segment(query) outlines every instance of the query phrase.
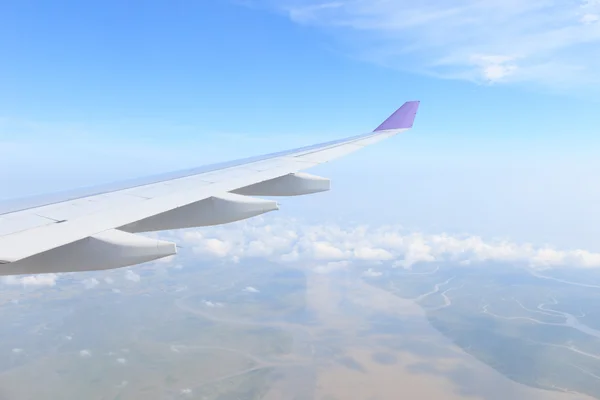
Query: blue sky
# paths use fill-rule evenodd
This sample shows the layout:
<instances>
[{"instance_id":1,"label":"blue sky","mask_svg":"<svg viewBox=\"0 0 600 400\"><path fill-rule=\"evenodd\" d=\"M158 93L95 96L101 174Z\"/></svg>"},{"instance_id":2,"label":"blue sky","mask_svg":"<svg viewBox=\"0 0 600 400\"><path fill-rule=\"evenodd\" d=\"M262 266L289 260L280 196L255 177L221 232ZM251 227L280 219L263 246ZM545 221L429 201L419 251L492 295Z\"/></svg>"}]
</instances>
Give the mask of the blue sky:
<instances>
[{"instance_id":1,"label":"blue sky","mask_svg":"<svg viewBox=\"0 0 600 400\"><path fill-rule=\"evenodd\" d=\"M413 132L314 171L336 179L333 193L287 202L287 215L362 219L368 222L392 220L421 230L460 231L600 250L600 203L598 145L600 60L595 55L600 42L600 4L596 1L506 0L442 2L389 0L291 1L222 1L204 2L77 2L13 1L0 4L0 49L4 56L0 68L0 141L4 150L0 180L6 198L137 176L293 147L371 130L405 100L419 99L423 102ZM359 188L364 180L369 191Z\"/></svg>"}]
</instances>

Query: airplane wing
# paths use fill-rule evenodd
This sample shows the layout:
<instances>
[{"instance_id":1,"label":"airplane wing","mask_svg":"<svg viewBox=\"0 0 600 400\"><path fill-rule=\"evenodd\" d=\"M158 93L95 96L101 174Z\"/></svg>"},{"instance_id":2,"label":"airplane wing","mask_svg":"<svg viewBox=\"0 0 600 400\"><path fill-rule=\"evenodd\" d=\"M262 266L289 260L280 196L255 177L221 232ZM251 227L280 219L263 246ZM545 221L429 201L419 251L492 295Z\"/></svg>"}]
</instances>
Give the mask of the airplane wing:
<instances>
[{"instance_id":1,"label":"airplane wing","mask_svg":"<svg viewBox=\"0 0 600 400\"><path fill-rule=\"evenodd\" d=\"M107 185L30 198L0 202L0 275L33 274L111 269L143 263L176 254L175 243L143 236L136 233L217 225L244 219L279 209L275 201L256 198L250 196L293 196L327 191L330 187L329 179L298 172L350 153L411 128L419 105L418 101L407 102L371 133L272 154Z\"/></svg>"}]
</instances>

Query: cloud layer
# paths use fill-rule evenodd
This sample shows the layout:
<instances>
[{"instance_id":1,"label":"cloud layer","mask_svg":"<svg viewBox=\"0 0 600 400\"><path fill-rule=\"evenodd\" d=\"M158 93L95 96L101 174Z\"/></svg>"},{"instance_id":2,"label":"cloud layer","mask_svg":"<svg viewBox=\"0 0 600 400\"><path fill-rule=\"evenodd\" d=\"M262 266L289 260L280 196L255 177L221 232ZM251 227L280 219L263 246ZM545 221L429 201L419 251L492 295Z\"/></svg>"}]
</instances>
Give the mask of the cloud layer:
<instances>
[{"instance_id":1,"label":"cloud layer","mask_svg":"<svg viewBox=\"0 0 600 400\"><path fill-rule=\"evenodd\" d=\"M593 268L600 267L600 254L578 249L572 250L559 250L549 247L536 247L530 244L520 244L505 240L487 241L477 236L455 236L447 234L428 234L408 232L401 227L392 225L379 227L357 226L342 227L334 224L306 225L296 220L265 217L207 229L172 232L170 237L190 249L196 258L237 262L243 259L258 258L284 263L300 263L312 266L322 273L346 267L353 262L390 265L394 267L410 268L417 263L440 262L451 262L461 265L474 264L491 261L518 264L540 269L558 267ZM372 276L378 272L371 270L366 274Z\"/></svg>"},{"instance_id":2,"label":"cloud layer","mask_svg":"<svg viewBox=\"0 0 600 400\"><path fill-rule=\"evenodd\" d=\"M50 274L35 275L17 276L6 276L1 278L0 282L9 285L18 285L34 287L55 286L59 276L60 275L52 273Z\"/></svg>"},{"instance_id":3,"label":"cloud layer","mask_svg":"<svg viewBox=\"0 0 600 400\"><path fill-rule=\"evenodd\" d=\"M351 43L359 56L369 61L447 78L462 79L480 82L505 82L526 81L546 85L569 85L600 82L600 60L594 51L600 44L600 0L460 0L456 1L426 0L418 2L403 0L285 0L275 2L270 0L257 0L284 13L297 23L322 27Z\"/></svg>"},{"instance_id":4,"label":"cloud layer","mask_svg":"<svg viewBox=\"0 0 600 400\"><path fill-rule=\"evenodd\" d=\"M165 232L157 235L180 244L185 249L179 256L155 262L156 267L180 268L187 254L195 260L212 262L217 261L236 263L248 259L261 259L275 262L306 266L319 273L327 273L346 268L355 262L365 266L364 276L373 278L381 275L381 269L387 267L408 269L419 263L444 262L456 265L475 265L486 262L509 263L539 269L559 267L586 268L600 268L600 254L580 249L561 250L550 247L538 247L525 243L521 244L506 240L485 240L479 236L439 234L427 234L407 231L400 226L394 225L374 227L362 225L342 226L331 224L309 225L294 219L260 217L232 224L202 229ZM20 285L27 287L54 286L59 278L58 273L26 276L6 276L1 278L0 282L9 285ZM116 281L111 276L97 277L82 275L81 283L87 289L93 289L103 283L110 285ZM134 268L117 272L125 280L135 283L140 282L141 278ZM259 293L259 288L245 287L244 292ZM208 302L207 306L214 306L219 304Z\"/></svg>"}]
</instances>

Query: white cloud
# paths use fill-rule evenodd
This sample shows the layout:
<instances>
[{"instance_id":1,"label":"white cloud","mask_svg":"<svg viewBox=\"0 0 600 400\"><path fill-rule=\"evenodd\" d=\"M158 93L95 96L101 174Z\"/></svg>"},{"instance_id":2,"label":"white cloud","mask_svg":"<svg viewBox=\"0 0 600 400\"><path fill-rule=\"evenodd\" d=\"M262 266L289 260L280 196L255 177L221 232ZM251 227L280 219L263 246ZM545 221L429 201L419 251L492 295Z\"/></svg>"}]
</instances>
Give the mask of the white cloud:
<instances>
[{"instance_id":1,"label":"white cloud","mask_svg":"<svg viewBox=\"0 0 600 400\"><path fill-rule=\"evenodd\" d=\"M83 279L82 283L86 289L91 289L95 287L99 284L99 281L95 278L89 278L84 280Z\"/></svg>"},{"instance_id":2,"label":"white cloud","mask_svg":"<svg viewBox=\"0 0 600 400\"><path fill-rule=\"evenodd\" d=\"M13 353L18 354L23 352L23 349L19 348L13 348L12 351Z\"/></svg>"},{"instance_id":3,"label":"white cloud","mask_svg":"<svg viewBox=\"0 0 600 400\"><path fill-rule=\"evenodd\" d=\"M254 293L259 293L260 291L254 287L250 286L249 286L242 290L245 292Z\"/></svg>"},{"instance_id":4,"label":"white cloud","mask_svg":"<svg viewBox=\"0 0 600 400\"><path fill-rule=\"evenodd\" d=\"M587 24L598 23L596 22L600 21L600 15L588 13L583 15L580 20L582 23Z\"/></svg>"},{"instance_id":5,"label":"white cloud","mask_svg":"<svg viewBox=\"0 0 600 400\"><path fill-rule=\"evenodd\" d=\"M114 279L110 277L105 277L104 279L105 283L109 284L113 284L114 283Z\"/></svg>"},{"instance_id":6,"label":"white cloud","mask_svg":"<svg viewBox=\"0 0 600 400\"><path fill-rule=\"evenodd\" d=\"M386 263L395 267L410 268L417 263L440 262L451 262L461 265L470 265L490 261L520 264L538 268L563 267L591 268L600 267L600 254L579 249L561 250L548 247L538 247L525 243L521 244L505 240L485 240L479 236L411 233L398 226L387 226L379 227L357 226L342 227L331 224L307 225L292 219L270 218L257 218L238 223L203 229L200 234L180 233L182 241L191 246L196 258L204 256L207 260L214 261L218 259L228 262L235 258L242 260L256 257L256 248L268 248L272 243L276 243L264 258L274 262L295 264L311 268L320 273L326 273L345 268L352 263ZM195 248L206 249L213 243L225 243L227 249L214 253L197 252ZM285 234L291 230L295 230L294 237Z\"/></svg>"},{"instance_id":7,"label":"white cloud","mask_svg":"<svg viewBox=\"0 0 600 400\"><path fill-rule=\"evenodd\" d=\"M125 279L126 279L133 282L139 282L141 279L140 275L131 270L127 270L125 273Z\"/></svg>"},{"instance_id":8,"label":"white cloud","mask_svg":"<svg viewBox=\"0 0 600 400\"><path fill-rule=\"evenodd\" d=\"M516 73L518 68L513 57L505 56L498 56L477 54L472 56L471 57L471 64L478 66L481 70L481 76L484 80L492 83L499 82L513 74Z\"/></svg>"},{"instance_id":9,"label":"white cloud","mask_svg":"<svg viewBox=\"0 0 600 400\"><path fill-rule=\"evenodd\" d=\"M35 287L44 286L55 286L58 279L58 275L51 273L49 274L34 275L20 276L7 276L3 277L1 282L8 285L18 285Z\"/></svg>"},{"instance_id":10,"label":"white cloud","mask_svg":"<svg viewBox=\"0 0 600 400\"><path fill-rule=\"evenodd\" d=\"M325 274L333 272L344 269L350 265L350 261L332 261L327 263L318 265L312 269L314 270L313 271L320 274Z\"/></svg>"},{"instance_id":11,"label":"white cloud","mask_svg":"<svg viewBox=\"0 0 600 400\"><path fill-rule=\"evenodd\" d=\"M88 350L81 350L79 353L80 356L83 357L89 357L91 356L91 352Z\"/></svg>"},{"instance_id":12,"label":"white cloud","mask_svg":"<svg viewBox=\"0 0 600 400\"><path fill-rule=\"evenodd\" d=\"M209 256L218 258L223 257L229 253L231 249L230 245L227 243L218 239L212 238L201 240L199 244L194 247L194 252L199 255L204 256ZM198 239L202 239L200 236Z\"/></svg>"},{"instance_id":13,"label":"white cloud","mask_svg":"<svg viewBox=\"0 0 600 400\"><path fill-rule=\"evenodd\" d=\"M359 57L372 62L442 77L483 82L504 82L525 81L548 85L564 85L596 83L600 80L600 61L595 50L600 44L600 5L598 1L530 0L459 0L455 1L425 0L417 2L406 0L254 0L286 14L291 20L299 24L319 26L345 39L344 43L351 43Z\"/></svg>"},{"instance_id":14,"label":"white cloud","mask_svg":"<svg viewBox=\"0 0 600 400\"><path fill-rule=\"evenodd\" d=\"M360 247L354 250L354 257L361 260L373 261L377 261L388 260L395 258L389 251L379 248L365 247Z\"/></svg>"},{"instance_id":15,"label":"white cloud","mask_svg":"<svg viewBox=\"0 0 600 400\"><path fill-rule=\"evenodd\" d=\"M331 243L323 241L319 241L311 244L310 248L312 253L312 257L318 260L338 260L346 258L347 256L342 250Z\"/></svg>"},{"instance_id":16,"label":"white cloud","mask_svg":"<svg viewBox=\"0 0 600 400\"><path fill-rule=\"evenodd\" d=\"M222 303L205 300L203 300L203 304L208 307L214 308L215 307L222 307L225 305Z\"/></svg>"},{"instance_id":17,"label":"white cloud","mask_svg":"<svg viewBox=\"0 0 600 400\"><path fill-rule=\"evenodd\" d=\"M412 234L405 237L403 241L403 246L406 250L401 258L395 261L394 266L400 266L405 268L409 268L413 265L419 262L431 262L436 260L435 256L432 253L432 248L428 243L427 239L422 236L424 235L416 234ZM435 238L433 239L439 247L439 251L444 252L448 251L447 246L452 245L446 240L440 240L440 238ZM461 252L462 248L459 244L458 248L452 250Z\"/></svg>"},{"instance_id":18,"label":"white cloud","mask_svg":"<svg viewBox=\"0 0 600 400\"><path fill-rule=\"evenodd\" d=\"M370 268L363 272L363 276L373 278L382 276L382 272L376 271L371 268Z\"/></svg>"},{"instance_id":19,"label":"white cloud","mask_svg":"<svg viewBox=\"0 0 600 400\"><path fill-rule=\"evenodd\" d=\"M118 361L116 362L120 364L124 364L126 363L126 359L124 358L119 358L115 361Z\"/></svg>"}]
</instances>

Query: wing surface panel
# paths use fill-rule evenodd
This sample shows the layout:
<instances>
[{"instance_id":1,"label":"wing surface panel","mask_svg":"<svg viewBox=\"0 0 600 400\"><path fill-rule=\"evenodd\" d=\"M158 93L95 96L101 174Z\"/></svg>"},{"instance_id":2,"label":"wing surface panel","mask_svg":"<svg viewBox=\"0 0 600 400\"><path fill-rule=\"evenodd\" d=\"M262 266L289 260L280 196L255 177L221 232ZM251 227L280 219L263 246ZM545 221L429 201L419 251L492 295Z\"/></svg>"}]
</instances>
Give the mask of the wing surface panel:
<instances>
[{"instance_id":1,"label":"wing surface panel","mask_svg":"<svg viewBox=\"0 0 600 400\"><path fill-rule=\"evenodd\" d=\"M230 192L263 182L283 177L348 154L374 143L405 131L407 123L412 127L412 119L403 117L404 114L417 112L413 104L396 112L382 129L366 134L287 151L225 163L218 164L93 188L86 188L56 195L27 199L22 202L0 202L0 264L0 274L19 273L17 268L10 269L5 266L28 265L27 270L39 270L31 267L33 259L37 263L44 258L40 255L65 246L79 253L92 247L83 240L145 220L150 227L172 226L168 220L170 215L176 216L177 221L185 221L185 210L198 210L204 199L224 197ZM309 187L305 180L293 178L285 180L285 185L297 182L305 188ZM66 257L64 251L53 251L53 263L60 263L57 254ZM294 189L289 187L283 192L296 193L309 192L309 189ZM243 200L237 208L235 195L230 209L241 210ZM122 246L126 254L128 240L124 240ZM168 212L180 208L182 212L174 213ZM263 186L263 190L279 186L272 186ZM114 262L120 266L122 262Z\"/></svg>"}]
</instances>

